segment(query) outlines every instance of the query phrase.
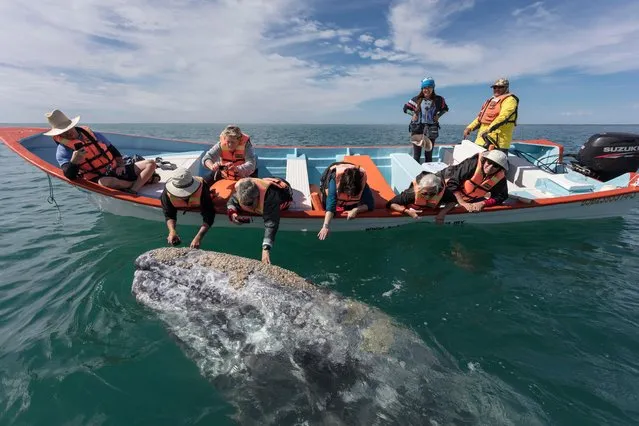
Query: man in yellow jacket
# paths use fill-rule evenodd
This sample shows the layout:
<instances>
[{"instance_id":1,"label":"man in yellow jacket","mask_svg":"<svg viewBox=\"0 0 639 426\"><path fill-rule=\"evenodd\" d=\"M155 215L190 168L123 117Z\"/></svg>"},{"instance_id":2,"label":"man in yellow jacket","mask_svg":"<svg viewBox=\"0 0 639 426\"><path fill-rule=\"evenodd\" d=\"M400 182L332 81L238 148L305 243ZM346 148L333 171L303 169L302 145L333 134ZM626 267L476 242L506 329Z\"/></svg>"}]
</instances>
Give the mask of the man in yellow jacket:
<instances>
[{"instance_id":1,"label":"man in yellow jacket","mask_svg":"<svg viewBox=\"0 0 639 426\"><path fill-rule=\"evenodd\" d=\"M504 78L499 78L492 86L493 92L493 96L484 103L478 115L465 129L463 135L465 140L471 132L479 129L475 143L487 149L499 149L507 153L511 143L513 133L517 120L519 99L513 94L509 92L509 81Z\"/></svg>"}]
</instances>

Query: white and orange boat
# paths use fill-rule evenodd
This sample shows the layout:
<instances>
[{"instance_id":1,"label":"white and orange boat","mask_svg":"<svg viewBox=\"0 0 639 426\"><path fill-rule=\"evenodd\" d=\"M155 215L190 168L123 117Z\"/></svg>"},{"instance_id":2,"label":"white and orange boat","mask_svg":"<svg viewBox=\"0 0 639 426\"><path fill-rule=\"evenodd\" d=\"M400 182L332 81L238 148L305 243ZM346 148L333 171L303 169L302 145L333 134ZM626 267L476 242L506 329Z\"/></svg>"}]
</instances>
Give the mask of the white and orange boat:
<instances>
[{"instance_id":1,"label":"white and orange boat","mask_svg":"<svg viewBox=\"0 0 639 426\"><path fill-rule=\"evenodd\" d=\"M503 205L487 208L479 213L469 213L459 206L447 215L446 224L491 224L553 220L580 220L623 216L639 204L639 135L620 133L601 133L591 137L569 163L564 162L565 153L562 145L546 140L517 141L512 144L509 155L508 187L510 197ZM331 231L359 231L395 227L412 223L433 224L434 212L425 212L420 221L385 209L386 201L408 187L413 178L423 170L435 171L457 163L483 149L468 140L454 145L436 145L432 163L418 164L409 153L410 148L407 144L387 146L257 146L259 177L276 176L285 178L294 188L294 201L289 210L282 212L280 231L316 231L320 229L325 212L321 205L318 190L321 173L334 161L348 161L366 168L368 181L376 199L376 210L360 214L355 221L336 216L332 224ZM112 214L160 221L164 221L159 197L172 171L157 168L162 180L158 183L147 185L136 195L106 188L82 179L71 181L65 178L55 159L56 143L42 133L49 129L8 127L0 129L0 138L8 147L34 166L87 194L90 200L101 210ZM195 175L205 175L201 160L210 143L136 136L102 132L123 154L157 158L188 169ZM197 225L202 222L198 212L187 212L179 218L180 223ZM213 187L221 197L228 196L233 184L222 180ZM235 226L225 219L216 220L214 226ZM258 220L244 226L262 227L262 221Z\"/></svg>"}]
</instances>

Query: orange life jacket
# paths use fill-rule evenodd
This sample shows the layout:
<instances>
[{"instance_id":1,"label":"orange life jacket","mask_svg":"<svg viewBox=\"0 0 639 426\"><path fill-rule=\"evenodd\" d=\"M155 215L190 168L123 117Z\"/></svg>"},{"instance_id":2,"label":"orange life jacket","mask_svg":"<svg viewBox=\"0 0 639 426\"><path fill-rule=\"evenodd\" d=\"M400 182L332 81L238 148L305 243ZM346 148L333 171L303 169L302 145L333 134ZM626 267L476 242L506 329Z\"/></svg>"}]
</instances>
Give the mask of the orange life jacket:
<instances>
[{"instance_id":1,"label":"orange life jacket","mask_svg":"<svg viewBox=\"0 0 639 426\"><path fill-rule=\"evenodd\" d=\"M483 171L483 164L484 160L482 155L480 152L475 171L472 177L464 182L462 188L463 200L469 202L478 198L482 198L500 181L505 178L505 174L504 170L500 168L498 172L490 176L486 176Z\"/></svg>"},{"instance_id":2,"label":"orange life jacket","mask_svg":"<svg viewBox=\"0 0 639 426\"><path fill-rule=\"evenodd\" d=\"M264 178L244 178L237 182L248 179L257 185L259 192L259 200L257 206L251 208L247 206L241 205L242 210L259 215L263 214L266 192L271 185L274 185L282 189L290 191L290 186L284 180L277 178L271 178L268 177ZM291 205L291 200L281 201L280 210L285 210Z\"/></svg>"},{"instance_id":3,"label":"orange life jacket","mask_svg":"<svg viewBox=\"0 0 639 426\"><path fill-rule=\"evenodd\" d=\"M502 102L507 98L512 96L516 99L518 98L511 93L506 93L496 97L489 98L483 105L478 115L478 120L481 124L485 124L490 125L498 116L500 112ZM512 114L504 123L516 123L517 115L517 107Z\"/></svg>"},{"instance_id":4,"label":"orange life jacket","mask_svg":"<svg viewBox=\"0 0 639 426\"><path fill-rule=\"evenodd\" d=\"M250 138L247 134L242 134L240 141L234 151L230 150L228 143L225 137L220 136L221 160L222 158L223 165L228 166L232 165L237 166L241 165L245 163L245 157L246 145ZM227 170L225 167L220 170L222 176L224 179L239 180L240 178L236 172Z\"/></svg>"},{"instance_id":5,"label":"orange life jacket","mask_svg":"<svg viewBox=\"0 0 639 426\"><path fill-rule=\"evenodd\" d=\"M414 179L412 185L415 196L415 202L409 206L415 209L421 209L425 207L431 208L435 208L439 207L440 203L445 191L445 186L443 186L440 192L432 196L426 196L420 193L418 189L417 181Z\"/></svg>"},{"instance_id":6,"label":"orange life jacket","mask_svg":"<svg viewBox=\"0 0 639 426\"><path fill-rule=\"evenodd\" d=\"M367 180L366 171L360 167L349 163L335 164L330 169L329 177L334 170L335 172L335 178L337 197L337 208L346 208L359 205ZM341 191L340 186L341 178L345 171L352 168L355 168L359 170L362 175L362 183L360 192L354 196L350 196ZM325 192L325 196L328 196L328 184Z\"/></svg>"},{"instance_id":7,"label":"orange life jacket","mask_svg":"<svg viewBox=\"0 0 639 426\"><path fill-rule=\"evenodd\" d=\"M200 177L194 176L193 178L201 183L200 184L199 188L192 194L186 200L180 197L176 197L167 191L168 197L173 206L177 209L196 209L200 207L201 203L201 199L203 188L206 186L203 184L204 180Z\"/></svg>"},{"instance_id":8,"label":"orange life jacket","mask_svg":"<svg viewBox=\"0 0 639 426\"><path fill-rule=\"evenodd\" d=\"M53 136L54 141L74 151L77 150L76 145L81 143L81 148L84 148L86 155L83 162L78 165L82 177L89 180L106 175L109 171L117 169L117 162L113 155L109 150L106 144L98 140L92 130L87 127L75 127L79 134L79 139L70 140L63 138L59 135Z\"/></svg>"}]
</instances>

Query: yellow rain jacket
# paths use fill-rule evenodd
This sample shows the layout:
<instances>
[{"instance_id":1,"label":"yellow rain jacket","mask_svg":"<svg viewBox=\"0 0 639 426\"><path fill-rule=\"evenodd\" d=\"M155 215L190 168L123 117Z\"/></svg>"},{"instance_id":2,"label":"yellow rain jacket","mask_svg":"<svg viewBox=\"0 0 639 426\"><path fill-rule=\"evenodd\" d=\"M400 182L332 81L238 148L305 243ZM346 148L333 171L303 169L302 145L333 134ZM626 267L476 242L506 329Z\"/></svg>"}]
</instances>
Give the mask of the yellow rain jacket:
<instances>
[{"instance_id":1,"label":"yellow rain jacket","mask_svg":"<svg viewBox=\"0 0 639 426\"><path fill-rule=\"evenodd\" d=\"M499 111L497 116L489 124L480 122L480 118L485 113L488 106L493 98L486 101L477 117L467 127L474 131L479 127L475 143L481 146L485 146L487 142L481 136L484 132L488 132L488 136L497 143L498 147L502 149L506 149L510 147L518 113L518 107L519 99L511 93L507 93L503 95L511 95L504 98L499 104Z\"/></svg>"}]
</instances>

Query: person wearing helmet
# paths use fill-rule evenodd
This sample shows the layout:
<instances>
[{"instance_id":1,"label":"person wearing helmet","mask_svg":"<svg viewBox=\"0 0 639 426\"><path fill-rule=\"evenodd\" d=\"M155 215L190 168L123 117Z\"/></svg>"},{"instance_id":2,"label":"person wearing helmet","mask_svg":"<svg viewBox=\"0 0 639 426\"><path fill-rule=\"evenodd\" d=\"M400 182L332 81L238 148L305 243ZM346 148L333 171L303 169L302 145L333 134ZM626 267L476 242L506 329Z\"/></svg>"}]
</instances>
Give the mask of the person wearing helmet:
<instances>
[{"instance_id":1,"label":"person wearing helmet","mask_svg":"<svg viewBox=\"0 0 639 426\"><path fill-rule=\"evenodd\" d=\"M386 208L409 216L415 219L419 219L423 209L438 209L438 213L435 218L436 224L443 224L446 214L456 206L456 199L452 192L448 190L441 176L428 172L422 172L416 177L408 188L386 203ZM440 208L443 203L445 208Z\"/></svg>"},{"instance_id":2,"label":"person wearing helmet","mask_svg":"<svg viewBox=\"0 0 639 426\"><path fill-rule=\"evenodd\" d=\"M460 205L470 212L478 212L487 207L502 204L508 197L508 193L506 173L508 169L507 155L502 150L496 150L484 151L466 159L456 165L450 166L442 171L447 187L453 194Z\"/></svg>"},{"instance_id":3,"label":"person wearing helmet","mask_svg":"<svg viewBox=\"0 0 639 426\"><path fill-rule=\"evenodd\" d=\"M493 96L485 101L478 115L465 129L463 133L464 140L468 137L471 132L478 130L477 137L475 143L487 149L500 149L507 153L511 143L514 129L517 123L519 98L509 91L509 81L504 78L498 78L491 87L493 91Z\"/></svg>"},{"instance_id":4,"label":"person wearing helmet","mask_svg":"<svg viewBox=\"0 0 639 426\"><path fill-rule=\"evenodd\" d=\"M435 83L434 79L430 77L426 77L421 82L421 91L403 106L404 113L413 116L409 125L410 138L413 145L413 158L419 163L423 147L425 162L432 162L432 152L435 141L439 135L439 118L449 110L448 105L443 97L435 93Z\"/></svg>"}]
</instances>

